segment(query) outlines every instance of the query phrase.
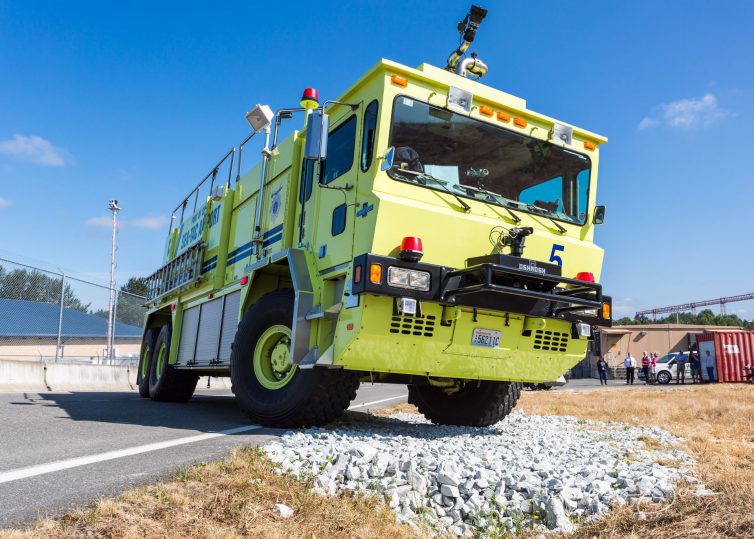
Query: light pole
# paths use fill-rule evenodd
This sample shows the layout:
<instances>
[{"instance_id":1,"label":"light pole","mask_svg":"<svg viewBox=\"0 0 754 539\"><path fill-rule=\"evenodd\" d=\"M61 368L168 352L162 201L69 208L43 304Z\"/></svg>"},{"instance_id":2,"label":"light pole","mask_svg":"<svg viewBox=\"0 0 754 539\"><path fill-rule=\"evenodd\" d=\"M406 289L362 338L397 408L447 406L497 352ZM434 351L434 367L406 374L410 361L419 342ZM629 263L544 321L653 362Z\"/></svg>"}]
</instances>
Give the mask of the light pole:
<instances>
[{"instance_id":1,"label":"light pole","mask_svg":"<svg viewBox=\"0 0 754 539\"><path fill-rule=\"evenodd\" d=\"M111 364L114 357L114 336L115 314L115 305L116 293L115 289L116 245L117 219L117 215L121 208L119 207L117 199L111 199L108 204L108 208L112 214L112 234L111 257L110 281L108 314L107 337L107 358Z\"/></svg>"}]
</instances>

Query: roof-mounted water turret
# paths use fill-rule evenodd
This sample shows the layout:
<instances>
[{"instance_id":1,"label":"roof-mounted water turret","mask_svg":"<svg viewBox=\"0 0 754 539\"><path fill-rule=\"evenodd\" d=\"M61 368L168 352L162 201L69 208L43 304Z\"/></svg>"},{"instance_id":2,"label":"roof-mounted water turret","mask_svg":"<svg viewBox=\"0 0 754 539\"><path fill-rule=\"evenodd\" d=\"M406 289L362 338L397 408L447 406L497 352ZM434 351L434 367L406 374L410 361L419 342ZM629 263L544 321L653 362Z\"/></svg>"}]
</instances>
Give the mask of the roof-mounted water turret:
<instances>
[{"instance_id":1,"label":"roof-mounted water turret","mask_svg":"<svg viewBox=\"0 0 754 539\"><path fill-rule=\"evenodd\" d=\"M458 30L462 37L461 45L449 56L445 69L456 73L464 77L470 74L480 78L486 74L488 70L487 66L482 60L477 57L476 53L472 53L470 58L466 58L459 62L465 54L475 37L477 29L487 14L487 10L473 4L470 10L462 21L458 23Z\"/></svg>"}]
</instances>

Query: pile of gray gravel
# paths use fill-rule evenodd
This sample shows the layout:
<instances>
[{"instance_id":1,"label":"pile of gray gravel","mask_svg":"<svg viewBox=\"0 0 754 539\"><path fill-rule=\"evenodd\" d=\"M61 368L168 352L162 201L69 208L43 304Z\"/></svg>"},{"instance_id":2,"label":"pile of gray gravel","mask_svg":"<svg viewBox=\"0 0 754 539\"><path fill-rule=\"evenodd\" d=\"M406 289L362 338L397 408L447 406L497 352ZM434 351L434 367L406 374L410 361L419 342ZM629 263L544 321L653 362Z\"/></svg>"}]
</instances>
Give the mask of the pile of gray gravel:
<instances>
[{"instance_id":1,"label":"pile of gray gravel","mask_svg":"<svg viewBox=\"0 0 754 539\"><path fill-rule=\"evenodd\" d=\"M462 536L478 532L515 530L533 527L568 532L573 530L573 522L594 518L616 505L631 504L641 499L660 502L673 496L673 481L683 479L698 483L690 474L691 457L677 448L681 440L658 428L645 428L556 416L531 416L515 412L498 424L484 428L435 426L417 414L397 414L388 418L372 417L330 430L317 428L287 433L278 441L264 447L270 458L280 464L282 471L300 476L313 475L318 490L331 496L347 488L383 496L400 521ZM664 450L648 450L644 441L654 439Z\"/></svg>"}]
</instances>

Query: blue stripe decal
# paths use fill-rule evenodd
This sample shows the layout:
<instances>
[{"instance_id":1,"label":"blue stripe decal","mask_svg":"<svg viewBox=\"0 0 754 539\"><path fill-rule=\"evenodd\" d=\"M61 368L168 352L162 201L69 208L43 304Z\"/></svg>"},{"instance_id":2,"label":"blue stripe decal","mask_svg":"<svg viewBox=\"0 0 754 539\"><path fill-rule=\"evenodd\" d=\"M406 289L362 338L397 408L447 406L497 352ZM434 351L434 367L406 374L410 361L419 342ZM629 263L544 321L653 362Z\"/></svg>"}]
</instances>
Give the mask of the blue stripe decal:
<instances>
[{"instance_id":1,"label":"blue stripe decal","mask_svg":"<svg viewBox=\"0 0 754 539\"><path fill-rule=\"evenodd\" d=\"M282 236L282 233L278 235L270 238L263 242L262 247L264 248L269 246L282 240L283 234Z\"/></svg>"},{"instance_id":2,"label":"blue stripe decal","mask_svg":"<svg viewBox=\"0 0 754 539\"><path fill-rule=\"evenodd\" d=\"M228 258L232 258L233 257L241 251L245 250L251 247L253 242L249 242L228 253Z\"/></svg>"},{"instance_id":3,"label":"blue stripe decal","mask_svg":"<svg viewBox=\"0 0 754 539\"><path fill-rule=\"evenodd\" d=\"M217 261L217 254L209 259L203 262L203 266L206 266L211 264Z\"/></svg>"},{"instance_id":4,"label":"blue stripe decal","mask_svg":"<svg viewBox=\"0 0 754 539\"><path fill-rule=\"evenodd\" d=\"M269 230L263 234L263 239L266 239L272 236L281 232L282 232L283 228L283 224L281 222L281 224Z\"/></svg>"},{"instance_id":5,"label":"blue stripe decal","mask_svg":"<svg viewBox=\"0 0 754 539\"><path fill-rule=\"evenodd\" d=\"M227 264L230 265L249 256L252 251L250 246L246 251L241 252L237 254L233 257L228 259Z\"/></svg>"},{"instance_id":6,"label":"blue stripe decal","mask_svg":"<svg viewBox=\"0 0 754 539\"><path fill-rule=\"evenodd\" d=\"M216 268L216 263L213 263L213 264L203 267L201 273L203 274L208 272Z\"/></svg>"}]
</instances>

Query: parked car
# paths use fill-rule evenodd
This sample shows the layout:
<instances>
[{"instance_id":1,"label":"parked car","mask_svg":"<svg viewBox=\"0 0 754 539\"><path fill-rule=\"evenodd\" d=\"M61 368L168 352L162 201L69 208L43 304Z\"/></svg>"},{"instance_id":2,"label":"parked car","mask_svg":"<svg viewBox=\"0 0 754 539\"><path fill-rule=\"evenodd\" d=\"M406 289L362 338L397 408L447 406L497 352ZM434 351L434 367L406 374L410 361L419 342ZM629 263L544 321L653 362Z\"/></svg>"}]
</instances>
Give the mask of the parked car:
<instances>
[{"instance_id":1,"label":"parked car","mask_svg":"<svg viewBox=\"0 0 754 539\"><path fill-rule=\"evenodd\" d=\"M677 373L677 362L676 357L680 354L676 353L670 353L660 358L658 358L656 366L656 374L658 383L663 384L667 384L676 379ZM685 359L685 376L691 381L691 369L689 361L689 352L682 352L681 354ZM639 380L644 380L644 374L642 368L637 368Z\"/></svg>"}]
</instances>

